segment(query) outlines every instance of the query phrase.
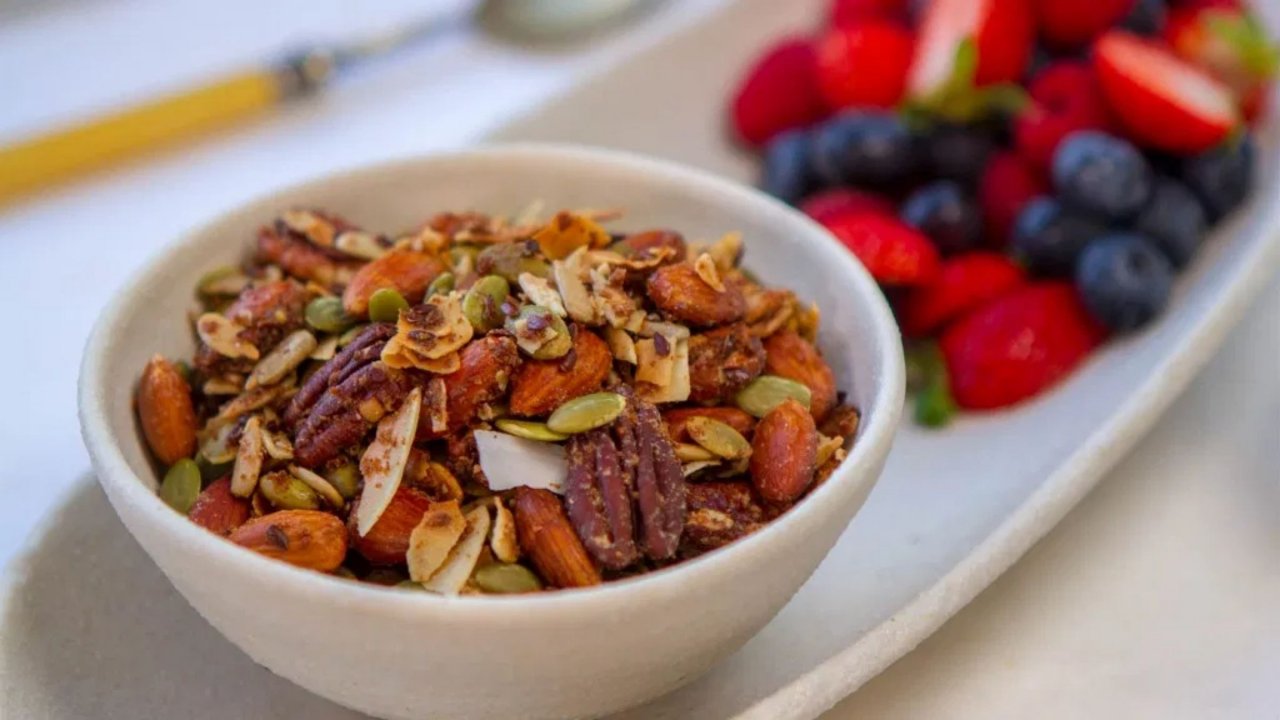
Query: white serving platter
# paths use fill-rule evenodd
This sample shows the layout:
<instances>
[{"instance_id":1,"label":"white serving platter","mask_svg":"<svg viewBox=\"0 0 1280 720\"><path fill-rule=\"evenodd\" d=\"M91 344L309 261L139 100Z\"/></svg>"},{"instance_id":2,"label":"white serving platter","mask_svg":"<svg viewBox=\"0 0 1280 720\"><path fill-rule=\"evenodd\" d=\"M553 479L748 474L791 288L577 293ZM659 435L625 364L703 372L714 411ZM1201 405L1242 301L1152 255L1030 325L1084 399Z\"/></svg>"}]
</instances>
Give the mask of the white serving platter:
<instances>
[{"instance_id":1,"label":"white serving platter","mask_svg":"<svg viewBox=\"0 0 1280 720\"><path fill-rule=\"evenodd\" d=\"M1050 529L1144 433L1211 355L1280 259L1275 131L1271 127L1262 139L1263 178L1248 210L1223 228L1181 281L1171 311L1145 334L1109 346L1057 391L1012 412L970 417L939 433L904 427L877 489L825 562L778 617L734 657L685 688L624 716L632 718L813 718L914 647L1002 573ZM217 635L176 595L115 519L97 488L80 484L48 521L10 577L0 633L0 710L38 712L40 717L278 717L349 718L354 714L320 700L257 667ZM809 29L826 0L741 0L727 4L501 128L492 139L573 141L629 149L678 160L750 182L755 164L724 139L722 106L730 85L753 52L783 31Z\"/></svg>"}]
</instances>

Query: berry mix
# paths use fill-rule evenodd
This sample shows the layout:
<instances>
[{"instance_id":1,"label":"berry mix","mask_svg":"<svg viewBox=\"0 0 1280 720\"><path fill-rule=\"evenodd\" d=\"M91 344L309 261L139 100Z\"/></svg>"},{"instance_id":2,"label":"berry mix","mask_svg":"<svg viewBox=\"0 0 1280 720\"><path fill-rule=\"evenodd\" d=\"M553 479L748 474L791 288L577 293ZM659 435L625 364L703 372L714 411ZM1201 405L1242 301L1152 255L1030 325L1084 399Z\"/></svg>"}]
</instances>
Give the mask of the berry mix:
<instances>
[{"instance_id":1,"label":"berry mix","mask_svg":"<svg viewBox=\"0 0 1280 720\"><path fill-rule=\"evenodd\" d=\"M845 457L861 417L838 393L832 371L815 347L819 313L787 290L762 286L740 267L744 247L738 233L695 245L670 229L616 234L601 227L610 213L564 211L540 222L532 211L514 220L471 213L441 213L399 239L372 233L325 212L293 209L260 230L254 254L240 266L215 269L199 280L193 324L198 346L190 364L155 355L143 370L135 401L142 433L155 460L167 469L158 490L161 499L194 523L253 551L309 570L438 593L518 593L591 585L658 569L727 545L769 523L829 477Z\"/></svg>"},{"instance_id":2,"label":"berry mix","mask_svg":"<svg viewBox=\"0 0 1280 720\"><path fill-rule=\"evenodd\" d=\"M1251 12L1235 0L834 0L823 28L811 37L787 37L767 48L746 72L728 108L735 139L762 152L762 188L807 213L857 256L887 293L906 337L919 423L940 426L959 408L991 410L1033 397L1072 373L1106 337L1136 331L1158 317L1169 301L1175 275L1190 263L1209 231L1245 201L1251 190L1255 149L1249 126L1264 109L1280 57Z\"/></svg>"}]
</instances>

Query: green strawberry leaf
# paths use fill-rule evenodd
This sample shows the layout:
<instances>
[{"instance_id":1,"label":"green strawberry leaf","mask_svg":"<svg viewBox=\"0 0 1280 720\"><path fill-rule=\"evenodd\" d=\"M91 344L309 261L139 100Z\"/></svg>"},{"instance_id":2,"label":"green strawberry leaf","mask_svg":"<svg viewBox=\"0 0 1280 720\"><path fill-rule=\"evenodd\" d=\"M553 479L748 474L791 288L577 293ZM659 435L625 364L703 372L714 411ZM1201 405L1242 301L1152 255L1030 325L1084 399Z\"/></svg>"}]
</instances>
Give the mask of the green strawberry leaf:
<instances>
[{"instance_id":1,"label":"green strawberry leaf","mask_svg":"<svg viewBox=\"0 0 1280 720\"><path fill-rule=\"evenodd\" d=\"M905 122L912 127L926 127L936 121L971 123L996 114L1016 113L1028 104L1029 98L1023 89L1015 83L978 87L975 81L979 58L977 44L972 38L966 38L958 44L953 60L952 70L945 83L925 97L910 99L902 105L901 112Z\"/></svg>"},{"instance_id":2,"label":"green strawberry leaf","mask_svg":"<svg viewBox=\"0 0 1280 720\"><path fill-rule=\"evenodd\" d=\"M958 410L951 392L947 368L937 343L930 340L910 345L907 351L908 376L916 390L914 413L914 418L918 425L933 428L945 426Z\"/></svg>"},{"instance_id":3,"label":"green strawberry leaf","mask_svg":"<svg viewBox=\"0 0 1280 720\"><path fill-rule=\"evenodd\" d=\"M1202 20L1211 32L1238 52L1248 71L1257 78L1267 79L1275 77L1280 67L1280 49L1268 38L1265 28L1250 14L1231 11L1209 10L1204 13Z\"/></svg>"}]
</instances>

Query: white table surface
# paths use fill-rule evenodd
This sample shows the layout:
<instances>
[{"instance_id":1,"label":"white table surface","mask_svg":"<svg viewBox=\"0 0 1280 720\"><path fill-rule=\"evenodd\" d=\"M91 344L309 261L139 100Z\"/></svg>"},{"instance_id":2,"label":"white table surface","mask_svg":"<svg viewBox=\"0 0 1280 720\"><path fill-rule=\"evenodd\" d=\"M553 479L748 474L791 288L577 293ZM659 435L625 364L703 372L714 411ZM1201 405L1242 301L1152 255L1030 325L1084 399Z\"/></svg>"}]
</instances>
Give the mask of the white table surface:
<instances>
[{"instance_id":1,"label":"white table surface","mask_svg":"<svg viewBox=\"0 0 1280 720\"><path fill-rule=\"evenodd\" d=\"M923 646L831 712L830 718L986 718L1041 717L1280 718L1280 366L1280 283L1272 284L1214 362L1147 439L1066 521L1010 572ZM717 0L684 0L634 28L575 53L530 54L463 32L357 77L320 99L254 126L88 180L0 212L0 297L10 309L0 373L14 407L0 417L0 565L11 559L37 521L88 467L75 419L74 388L81 346L102 303L155 248L202 219L263 191L337 167L463 143ZM173 0L11 0L0 11L0 139L243 64L305 39L386 25L426 7L443 12L459 4L453 0L359 2L355 0L177 2Z\"/></svg>"}]
</instances>

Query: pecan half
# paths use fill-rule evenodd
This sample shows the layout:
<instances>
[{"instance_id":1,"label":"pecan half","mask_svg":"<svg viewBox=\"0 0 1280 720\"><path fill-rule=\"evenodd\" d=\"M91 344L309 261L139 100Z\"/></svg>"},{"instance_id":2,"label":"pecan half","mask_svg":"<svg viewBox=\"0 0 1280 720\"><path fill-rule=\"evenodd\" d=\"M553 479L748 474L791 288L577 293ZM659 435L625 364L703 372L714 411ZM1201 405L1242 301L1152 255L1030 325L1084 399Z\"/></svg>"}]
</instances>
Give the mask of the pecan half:
<instances>
[{"instance_id":1,"label":"pecan half","mask_svg":"<svg viewBox=\"0 0 1280 720\"><path fill-rule=\"evenodd\" d=\"M519 544L546 582L556 588L581 587L600 584L601 578L569 521L559 498L548 490L522 487L515 488L513 496L513 508Z\"/></svg>"},{"instance_id":2,"label":"pecan half","mask_svg":"<svg viewBox=\"0 0 1280 720\"><path fill-rule=\"evenodd\" d=\"M287 335L304 326L303 312L310 296L302 285L292 280L279 280L248 288L222 313L227 319L243 328L238 334L239 338L254 346L263 354L267 353ZM194 366L210 378L231 372L249 373L257 361L246 358L228 358L202 343L195 355Z\"/></svg>"},{"instance_id":3,"label":"pecan half","mask_svg":"<svg viewBox=\"0 0 1280 720\"><path fill-rule=\"evenodd\" d=\"M766 355L764 347L759 339L753 336L744 323L735 323L708 332L692 336L689 345L690 400L701 403L718 403L731 402L735 394L762 373L766 363Z\"/></svg>"},{"instance_id":4,"label":"pecan half","mask_svg":"<svg viewBox=\"0 0 1280 720\"><path fill-rule=\"evenodd\" d=\"M648 279L647 288L650 299L667 315L680 321L697 326L713 326L734 322L742 318L746 310L746 303L741 289L737 283L726 283L724 291L718 291L702 279L692 264L687 262L659 267Z\"/></svg>"},{"instance_id":5,"label":"pecan half","mask_svg":"<svg viewBox=\"0 0 1280 720\"><path fill-rule=\"evenodd\" d=\"M507 335L491 334L470 343L461 350L459 369L444 377L445 406L447 418L444 429L437 428L430 422L419 422L418 440L432 439L455 433L476 420L478 411L484 404L498 401L505 395L510 380L520 365L520 356L514 340Z\"/></svg>"},{"instance_id":6,"label":"pecan half","mask_svg":"<svg viewBox=\"0 0 1280 720\"><path fill-rule=\"evenodd\" d=\"M633 563L638 557L634 534L631 494L633 478L626 473L616 445L605 430L597 430L571 437L567 446L568 468L565 497L568 514L585 546L598 563L609 569L621 569Z\"/></svg>"},{"instance_id":7,"label":"pecan half","mask_svg":"<svg viewBox=\"0 0 1280 720\"><path fill-rule=\"evenodd\" d=\"M563 359L525 362L513 379L509 404L513 414L527 416L547 415L569 399L598 390L608 375L613 359L607 344L595 334L579 326L574 333L574 346Z\"/></svg>"},{"instance_id":8,"label":"pecan half","mask_svg":"<svg viewBox=\"0 0 1280 720\"><path fill-rule=\"evenodd\" d=\"M286 424L295 430L325 392L361 368L378 359L385 344L396 333L394 325L382 323L369 325L347 346L310 376L293 399L284 417Z\"/></svg>"},{"instance_id":9,"label":"pecan half","mask_svg":"<svg viewBox=\"0 0 1280 720\"><path fill-rule=\"evenodd\" d=\"M769 373L794 380L807 386L811 392L810 411L818 422L823 421L836 404L836 385L833 372L816 348L794 331L782 330L766 338L764 345L766 356L765 367Z\"/></svg>"},{"instance_id":10,"label":"pecan half","mask_svg":"<svg viewBox=\"0 0 1280 720\"><path fill-rule=\"evenodd\" d=\"M687 494L688 509L681 546L681 556L689 557L722 547L758 529L768 522L768 516L749 484L742 482L704 482L690 484Z\"/></svg>"}]
</instances>

